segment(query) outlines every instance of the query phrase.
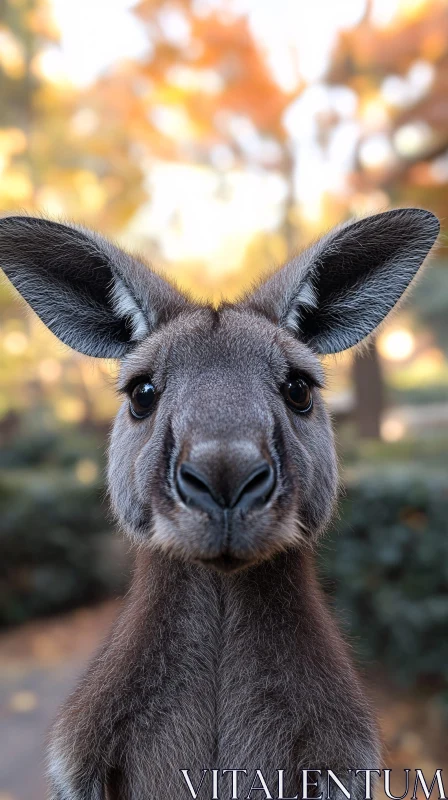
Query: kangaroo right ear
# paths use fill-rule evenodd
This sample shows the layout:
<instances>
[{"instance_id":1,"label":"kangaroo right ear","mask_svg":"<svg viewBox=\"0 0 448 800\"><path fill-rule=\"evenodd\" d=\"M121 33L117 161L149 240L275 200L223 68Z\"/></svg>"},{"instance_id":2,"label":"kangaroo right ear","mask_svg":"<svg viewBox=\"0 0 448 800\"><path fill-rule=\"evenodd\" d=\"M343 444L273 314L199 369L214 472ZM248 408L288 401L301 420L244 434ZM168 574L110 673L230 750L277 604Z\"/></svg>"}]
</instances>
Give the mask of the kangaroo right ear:
<instances>
[{"instance_id":1,"label":"kangaroo right ear","mask_svg":"<svg viewBox=\"0 0 448 800\"><path fill-rule=\"evenodd\" d=\"M121 358L140 341L169 319L188 307L189 301L173 287L143 264L98 235L78 227L25 216L13 216L0 219L0 265L11 282L51 331L64 343L85 355L108 358Z\"/></svg>"},{"instance_id":2,"label":"kangaroo right ear","mask_svg":"<svg viewBox=\"0 0 448 800\"><path fill-rule=\"evenodd\" d=\"M307 344L318 353L325 354L340 352L356 345L375 330L401 298L436 241L440 226L436 217L430 212L423 209L406 208L393 210L344 224L333 230L300 256L287 264L243 301L243 305L263 314Z\"/></svg>"}]
</instances>

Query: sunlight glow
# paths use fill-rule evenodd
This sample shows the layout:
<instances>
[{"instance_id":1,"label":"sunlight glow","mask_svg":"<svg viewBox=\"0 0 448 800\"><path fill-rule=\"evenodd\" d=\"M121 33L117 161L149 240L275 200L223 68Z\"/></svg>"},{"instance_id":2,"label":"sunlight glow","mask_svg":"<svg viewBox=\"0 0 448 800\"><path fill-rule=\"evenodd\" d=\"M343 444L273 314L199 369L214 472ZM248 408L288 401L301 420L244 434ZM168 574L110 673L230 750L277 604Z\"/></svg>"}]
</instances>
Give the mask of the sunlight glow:
<instances>
[{"instance_id":1,"label":"sunlight glow","mask_svg":"<svg viewBox=\"0 0 448 800\"><path fill-rule=\"evenodd\" d=\"M392 361L402 361L408 359L413 353L415 349L415 339L412 333L406 329L398 329L384 334L378 338L378 349L381 355L385 358Z\"/></svg>"},{"instance_id":2,"label":"sunlight glow","mask_svg":"<svg viewBox=\"0 0 448 800\"><path fill-rule=\"evenodd\" d=\"M397 151L401 156L413 158L425 150L432 140L433 134L431 127L425 122L410 123L402 126L395 132L393 138L394 145Z\"/></svg>"},{"instance_id":3,"label":"sunlight glow","mask_svg":"<svg viewBox=\"0 0 448 800\"><path fill-rule=\"evenodd\" d=\"M327 65L330 51L337 30L355 25L361 18L365 9L365 0L346 0L342 3L319 0L309 3L302 0L277 0L276 4L270 0L233 0L232 6L238 11L244 11L248 13L252 28L267 54L269 61L278 81L287 90L292 90L297 87L299 76L309 82L314 81L321 77Z\"/></svg>"},{"instance_id":4,"label":"sunlight glow","mask_svg":"<svg viewBox=\"0 0 448 800\"><path fill-rule=\"evenodd\" d=\"M384 128L388 120L388 114L383 101L382 101L381 97L376 96L369 99L364 105L361 111L361 116L366 130L373 131Z\"/></svg>"},{"instance_id":5,"label":"sunlight glow","mask_svg":"<svg viewBox=\"0 0 448 800\"><path fill-rule=\"evenodd\" d=\"M52 0L55 21L61 33L61 55L59 59L53 56L55 70L66 75L67 79L80 86L88 84L102 72L118 61L128 58L135 58L144 53L147 48L146 38L137 20L130 10L135 4L135 0L107 0L107 4L102 0L76 0L76 2L64 0ZM47 61L47 70L51 66Z\"/></svg>"},{"instance_id":6,"label":"sunlight glow","mask_svg":"<svg viewBox=\"0 0 448 800\"><path fill-rule=\"evenodd\" d=\"M83 402L80 398L67 396L57 402L55 411L57 418L64 422L72 423L79 422L85 417L85 406Z\"/></svg>"},{"instance_id":7,"label":"sunlight glow","mask_svg":"<svg viewBox=\"0 0 448 800\"><path fill-rule=\"evenodd\" d=\"M21 331L12 331L4 337L3 344L4 349L9 353L13 355L19 355L25 352L28 346L28 339L26 335Z\"/></svg>"},{"instance_id":8,"label":"sunlight glow","mask_svg":"<svg viewBox=\"0 0 448 800\"><path fill-rule=\"evenodd\" d=\"M9 77L13 78L18 78L22 76L24 71L24 54L22 45L11 32L6 29L0 28L0 65Z\"/></svg>"},{"instance_id":9,"label":"sunlight glow","mask_svg":"<svg viewBox=\"0 0 448 800\"><path fill-rule=\"evenodd\" d=\"M62 372L62 368L60 362L53 358L48 358L41 361L38 366L38 372L39 376L44 383L48 383L50 384L56 382L61 376Z\"/></svg>"},{"instance_id":10,"label":"sunlight glow","mask_svg":"<svg viewBox=\"0 0 448 800\"><path fill-rule=\"evenodd\" d=\"M365 167L374 169L386 167L392 164L394 159L394 155L392 146L386 134L378 133L367 138L361 145L359 151L359 160Z\"/></svg>"},{"instance_id":11,"label":"sunlight glow","mask_svg":"<svg viewBox=\"0 0 448 800\"><path fill-rule=\"evenodd\" d=\"M398 12L399 0L372 0L372 8L370 18L372 20L373 24L379 27L386 27L391 24L392 21Z\"/></svg>"},{"instance_id":12,"label":"sunlight glow","mask_svg":"<svg viewBox=\"0 0 448 800\"><path fill-rule=\"evenodd\" d=\"M399 14L404 18L409 20L413 20L421 15L428 3L428 0L400 0L399 7Z\"/></svg>"},{"instance_id":13,"label":"sunlight glow","mask_svg":"<svg viewBox=\"0 0 448 800\"><path fill-rule=\"evenodd\" d=\"M381 426L381 438L387 442L395 442L400 440L406 435L406 428L405 424L402 420L395 417L390 417L382 421Z\"/></svg>"},{"instance_id":14,"label":"sunlight glow","mask_svg":"<svg viewBox=\"0 0 448 800\"><path fill-rule=\"evenodd\" d=\"M97 479L99 472L97 463L91 459L86 458L78 461L75 468L75 473L79 482L85 485L90 485Z\"/></svg>"},{"instance_id":15,"label":"sunlight glow","mask_svg":"<svg viewBox=\"0 0 448 800\"><path fill-rule=\"evenodd\" d=\"M140 210L131 224L129 234L143 245L146 237L162 242L164 255L170 261L190 260L197 259L208 264L215 275L231 272L238 267L245 249L252 237L261 230L274 230L279 222L285 189L283 182L277 175L233 170L222 175L207 168L158 162L153 165L150 175L151 203Z\"/></svg>"},{"instance_id":16,"label":"sunlight glow","mask_svg":"<svg viewBox=\"0 0 448 800\"><path fill-rule=\"evenodd\" d=\"M373 0L371 18L374 24L380 27L387 27L393 23L398 16L409 21L419 17L428 3L428 0Z\"/></svg>"}]
</instances>

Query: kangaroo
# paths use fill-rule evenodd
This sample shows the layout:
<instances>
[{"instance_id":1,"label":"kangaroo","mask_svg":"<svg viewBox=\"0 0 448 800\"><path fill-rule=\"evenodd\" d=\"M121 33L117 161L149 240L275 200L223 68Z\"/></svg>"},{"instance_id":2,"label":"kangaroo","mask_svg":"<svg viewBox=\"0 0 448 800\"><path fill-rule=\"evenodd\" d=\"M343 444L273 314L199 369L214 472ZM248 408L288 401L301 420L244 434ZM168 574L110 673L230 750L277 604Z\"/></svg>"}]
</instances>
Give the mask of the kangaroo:
<instances>
[{"instance_id":1,"label":"kangaroo","mask_svg":"<svg viewBox=\"0 0 448 800\"><path fill-rule=\"evenodd\" d=\"M401 208L339 226L235 303L196 304L148 267L98 235L79 227L27 216L10 216L0 220L0 263L10 281L60 341L88 356L121 360L118 388L124 398L110 436L108 476L111 503L118 522L138 547L132 585L113 630L57 718L50 737L49 768L51 800L171 800L178 798L297 797L327 797L332 773L342 782L356 771L377 768L380 756L376 722L347 648L324 601L313 564L314 547L331 519L339 486L332 427L320 392L325 379L319 357L354 347L374 331L403 295L437 238L440 225L432 212ZM315 770L303 787L304 770ZM335 782L335 796L346 796ZM356 786L351 797L365 796Z\"/></svg>"}]
</instances>

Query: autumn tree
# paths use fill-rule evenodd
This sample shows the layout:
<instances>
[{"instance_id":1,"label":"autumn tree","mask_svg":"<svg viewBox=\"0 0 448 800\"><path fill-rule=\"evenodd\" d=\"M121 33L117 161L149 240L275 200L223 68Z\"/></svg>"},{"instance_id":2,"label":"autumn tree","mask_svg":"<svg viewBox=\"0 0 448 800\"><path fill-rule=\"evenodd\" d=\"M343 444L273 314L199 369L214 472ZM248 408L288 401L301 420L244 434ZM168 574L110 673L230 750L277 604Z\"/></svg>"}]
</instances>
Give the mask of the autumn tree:
<instances>
[{"instance_id":1,"label":"autumn tree","mask_svg":"<svg viewBox=\"0 0 448 800\"><path fill-rule=\"evenodd\" d=\"M448 85L448 8L445 0L434 0L402 7L386 25L375 22L373 5L368 1L365 14L357 26L339 33L325 80L328 85L348 88L356 95L358 136L353 155L352 168L347 177L346 213L357 213L361 210L392 205L414 205L428 207L444 219L448 210L446 183L448 176L448 115L445 110ZM378 436L383 396L380 365L375 346L355 361L354 370L359 430L363 436ZM341 121L341 117L325 118L327 141ZM448 312L448 291L445 280L436 281L439 307L441 282L444 286L446 308Z\"/></svg>"},{"instance_id":2,"label":"autumn tree","mask_svg":"<svg viewBox=\"0 0 448 800\"><path fill-rule=\"evenodd\" d=\"M282 176L285 186L285 197L281 233L287 242L287 249L291 249L297 244L297 221L294 217L294 160L289 137L284 125L284 112L303 87L299 79L294 93L285 92L272 75L265 53L253 34L247 16L230 13L225 2L205 11L191 0L176 0L167 4L164 0L143 0L134 9L148 37L148 55L105 75L93 89L100 105L104 97L115 99L116 113L125 102L135 143L145 155L148 171L156 160L204 165L215 171L221 178L222 192L226 191L226 174L229 169L274 171Z\"/></svg>"},{"instance_id":3,"label":"autumn tree","mask_svg":"<svg viewBox=\"0 0 448 800\"><path fill-rule=\"evenodd\" d=\"M108 128L103 127L111 120L100 118L98 111L88 107L87 91L79 91L61 76L49 74L48 62L58 43L58 33L54 25L48 0L25 0L21 3L2 0L0 7L0 156L2 163L2 179L0 185L0 207L5 211L20 209L45 211L79 220L106 230L115 230L125 225L144 198L143 174L123 117Z\"/></svg>"}]
</instances>

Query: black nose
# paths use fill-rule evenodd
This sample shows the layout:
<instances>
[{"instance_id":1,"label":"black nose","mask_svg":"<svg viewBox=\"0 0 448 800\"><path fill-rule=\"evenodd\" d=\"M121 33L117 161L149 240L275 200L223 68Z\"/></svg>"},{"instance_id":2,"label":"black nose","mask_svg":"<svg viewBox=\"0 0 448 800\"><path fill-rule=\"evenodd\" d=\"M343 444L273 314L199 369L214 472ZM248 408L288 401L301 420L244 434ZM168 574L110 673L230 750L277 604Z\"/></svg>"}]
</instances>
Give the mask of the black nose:
<instances>
[{"instance_id":1,"label":"black nose","mask_svg":"<svg viewBox=\"0 0 448 800\"><path fill-rule=\"evenodd\" d=\"M246 511L255 507L264 505L272 494L275 484L275 474L271 465L266 461L260 461L232 492L226 492L226 498L218 485L189 462L183 462L177 470L176 481L176 487L183 501L190 506L195 506L205 511L215 511L219 508L224 509L238 509Z\"/></svg>"}]
</instances>

